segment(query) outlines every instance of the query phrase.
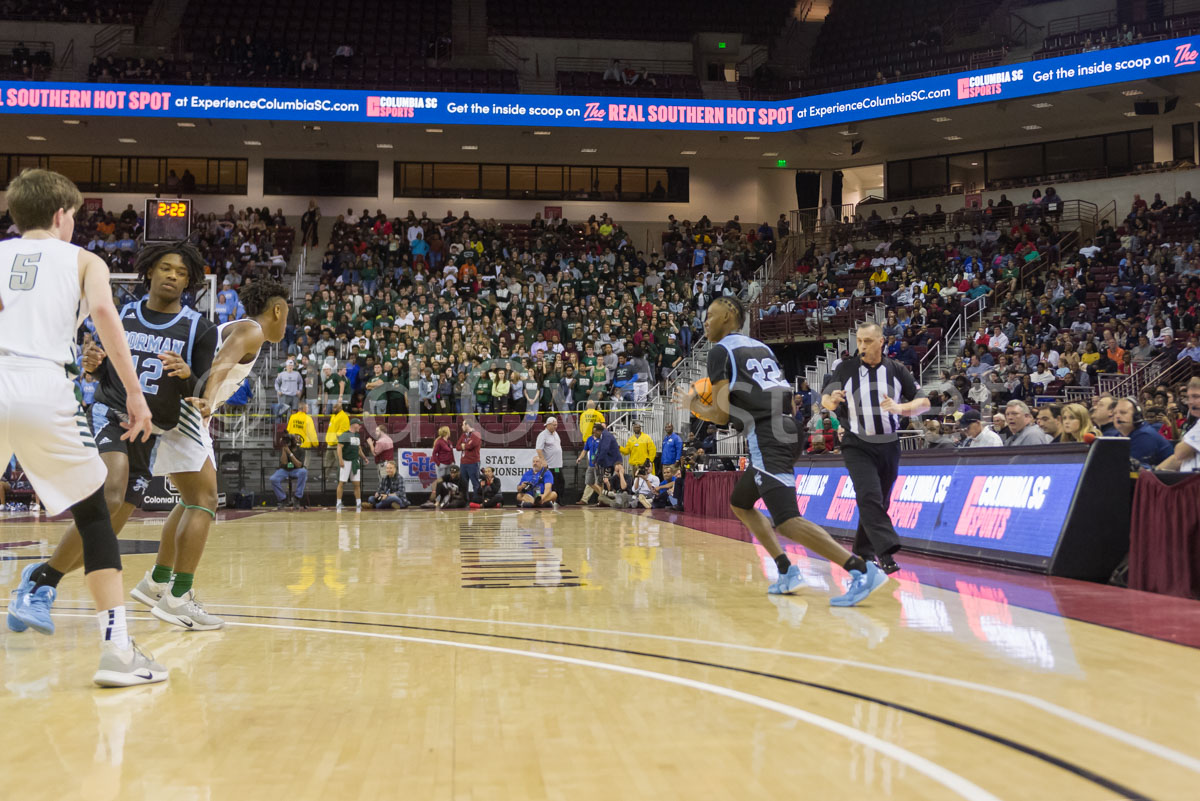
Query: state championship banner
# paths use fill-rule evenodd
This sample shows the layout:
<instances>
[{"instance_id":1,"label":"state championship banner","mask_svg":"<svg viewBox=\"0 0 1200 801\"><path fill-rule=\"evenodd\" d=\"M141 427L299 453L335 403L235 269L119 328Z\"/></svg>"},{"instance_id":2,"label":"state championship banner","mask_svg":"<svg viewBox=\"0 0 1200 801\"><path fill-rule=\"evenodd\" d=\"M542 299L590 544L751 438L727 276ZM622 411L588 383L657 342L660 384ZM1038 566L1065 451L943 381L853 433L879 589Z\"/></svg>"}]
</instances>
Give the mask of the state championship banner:
<instances>
[{"instance_id":1,"label":"state championship banner","mask_svg":"<svg viewBox=\"0 0 1200 801\"><path fill-rule=\"evenodd\" d=\"M0 113L94 116L369 122L433 125L488 125L662 130L791 131L1128 82L1196 71L1200 60L1200 36L1146 43L784 100L759 102L707 100L365 90L103 84L0 81Z\"/></svg>"},{"instance_id":2,"label":"state championship banner","mask_svg":"<svg viewBox=\"0 0 1200 801\"><path fill-rule=\"evenodd\" d=\"M504 493L515 493L521 476L532 467L532 461L536 451L532 449L491 449L483 448L480 452L481 457L480 468L492 467ZM396 452L399 474L404 479L406 492L421 493L429 492L436 478L436 470L432 458L432 449L403 449ZM460 459L462 455L455 454Z\"/></svg>"}]
</instances>

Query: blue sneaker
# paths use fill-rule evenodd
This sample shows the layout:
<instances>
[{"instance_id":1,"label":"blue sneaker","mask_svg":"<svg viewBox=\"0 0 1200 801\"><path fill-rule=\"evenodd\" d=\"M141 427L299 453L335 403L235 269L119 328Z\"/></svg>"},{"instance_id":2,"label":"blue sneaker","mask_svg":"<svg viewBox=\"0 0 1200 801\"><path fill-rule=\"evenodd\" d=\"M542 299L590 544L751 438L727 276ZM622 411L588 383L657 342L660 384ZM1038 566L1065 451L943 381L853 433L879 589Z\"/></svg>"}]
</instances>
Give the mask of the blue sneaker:
<instances>
[{"instance_id":1,"label":"blue sneaker","mask_svg":"<svg viewBox=\"0 0 1200 801\"><path fill-rule=\"evenodd\" d=\"M768 594L775 595L786 594L790 594L804 586L804 582L800 574L799 568L797 564L792 564L789 568L786 574L782 575L773 583L768 588Z\"/></svg>"},{"instance_id":2,"label":"blue sneaker","mask_svg":"<svg viewBox=\"0 0 1200 801\"><path fill-rule=\"evenodd\" d=\"M877 567L873 562L867 562L867 569L865 573L855 570L849 571L852 580L849 588L845 594L831 599L830 604L837 607L844 607L855 606L876 590L883 586L888 580L888 575Z\"/></svg>"},{"instance_id":3,"label":"blue sneaker","mask_svg":"<svg viewBox=\"0 0 1200 801\"><path fill-rule=\"evenodd\" d=\"M48 585L44 585L31 592L27 592L17 601L10 603L8 613L10 618L15 617L19 623L25 624L41 634L52 635L56 629L50 615L50 611L57 594L56 589Z\"/></svg>"},{"instance_id":4,"label":"blue sneaker","mask_svg":"<svg viewBox=\"0 0 1200 801\"><path fill-rule=\"evenodd\" d=\"M38 567L37 563L28 565L22 572L21 580L16 589L12 592L13 598L9 605L10 610L20 603L31 590L34 585L29 575ZM23 632L29 627L9 611L7 617L7 625L10 631L17 633Z\"/></svg>"}]
</instances>

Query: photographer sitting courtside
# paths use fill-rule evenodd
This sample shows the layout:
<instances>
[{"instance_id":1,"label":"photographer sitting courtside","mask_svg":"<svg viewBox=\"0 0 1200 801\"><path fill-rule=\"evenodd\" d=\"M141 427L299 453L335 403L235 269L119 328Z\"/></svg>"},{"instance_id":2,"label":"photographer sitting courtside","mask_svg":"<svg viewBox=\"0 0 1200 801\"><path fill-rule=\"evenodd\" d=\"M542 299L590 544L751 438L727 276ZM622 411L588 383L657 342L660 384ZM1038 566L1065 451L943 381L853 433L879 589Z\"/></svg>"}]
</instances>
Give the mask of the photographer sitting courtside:
<instances>
[{"instance_id":1,"label":"photographer sitting courtside","mask_svg":"<svg viewBox=\"0 0 1200 801\"><path fill-rule=\"evenodd\" d=\"M534 455L533 460L533 467L525 472L520 481L517 492L517 504L523 508L557 508L557 495L554 491L553 484L553 476L548 467L545 460L539 455Z\"/></svg>"},{"instance_id":2,"label":"photographer sitting courtside","mask_svg":"<svg viewBox=\"0 0 1200 801\"><path fill-rule=\"evenodd\" d=\"M368 503L372 504L375 509L400 509L407 508L410 504L407 498L402 478L397 475L396 463L388 460L385 464L385 473L375 494L368 498Z\"/></svg>"},{"instance_id":3,"label":"photographer sitting courtside","mask_svg":"<svg viewBox=\"0 0 1200 801\"><path fill-rule=\"evenodd\" d=\"M301 447L304 437L297 435L285 438L280 450L280 468L272 474L270 481L276 497L278 508L283 509L287 507L287 493L283 486L284 480L295 479L295 485L290 507L296 508L300 505L298 499L304 497L308 474L305 464L305 454Z\"/></svg>"},{"instance_id":4,"label":"photographer sitting courtside","mask_svg":"<svg viewBox=\"0 0 1200 801\"><path fill-rule=\"evenodd\" d=\"M434 507L438 510L467 508L468 488L466 480L457 464L451 464L436 489Z\"/></svg>"},{"instance_id":5,"label":"photographer sitting courtside","mask_svg":"<svg viewBox=\"0 0 1200 801\"><path fill-rule=\"evenodd\" d=\"M493 468L485 467L482 472L479 490L472 497L471 508L496 508L502 506L501 483L495 477Z\"/></svg>"}]
</instances>

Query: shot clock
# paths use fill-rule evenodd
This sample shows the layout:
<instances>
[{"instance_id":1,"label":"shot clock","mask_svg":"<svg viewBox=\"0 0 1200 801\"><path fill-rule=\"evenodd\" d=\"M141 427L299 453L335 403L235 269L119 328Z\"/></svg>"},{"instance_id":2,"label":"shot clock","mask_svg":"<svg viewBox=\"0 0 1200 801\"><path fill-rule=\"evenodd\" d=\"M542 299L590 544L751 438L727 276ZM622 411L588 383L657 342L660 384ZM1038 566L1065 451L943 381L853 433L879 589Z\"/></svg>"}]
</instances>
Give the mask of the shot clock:
<instances>
[{"instance_id":1,"label":"shot clock","mask_svg":"<svg viewBox=\"0 0 1200 801\"><path fill-rule=\"evenodd\" d=\"M162 242L176 242L185 240L190 236L192 213L192 201L188 199L173 199L147 198L145 210L145 243Z\"/></svg>"}]
</instances>

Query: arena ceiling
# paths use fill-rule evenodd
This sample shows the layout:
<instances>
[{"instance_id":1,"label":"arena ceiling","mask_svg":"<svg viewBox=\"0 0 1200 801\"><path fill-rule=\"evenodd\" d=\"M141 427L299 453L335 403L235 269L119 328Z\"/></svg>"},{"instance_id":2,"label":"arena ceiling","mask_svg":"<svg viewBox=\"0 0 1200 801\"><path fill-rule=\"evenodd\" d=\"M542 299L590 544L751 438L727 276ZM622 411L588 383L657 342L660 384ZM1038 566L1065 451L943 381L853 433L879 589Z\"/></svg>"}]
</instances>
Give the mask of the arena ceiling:
<instances>
[{"instance_id":1,"label":"arena ceiling","mask_svg":"<svg viewBox=\"0 0 1200 801\"><path fill-rule=\"evenodd\" d=\"M197 120L191 128L166 119L83 118L73 125L62 122L70 117L0 115L0 131L7 153L193 156L368 158L429 161L562 163L685 166L714 161L744 163L747 167L776 168L777 159L786 159L788 168L824 168L860 166L898 158L939 155L1150 127L1157 121L1184 122L1200 119L1200 75L1192 74L952 109L942 113L924 113L797 132L752 134L681 131L633 131L559 128L540 136L532 128L447 126L430 133L422 126L351 123L250 122L238 120ZM1178 96L1176 111L1164 116L1130 116L1135 102ZM859 154L850 153L855 141L864 142Z\"/></svg>"}]
</instances>

